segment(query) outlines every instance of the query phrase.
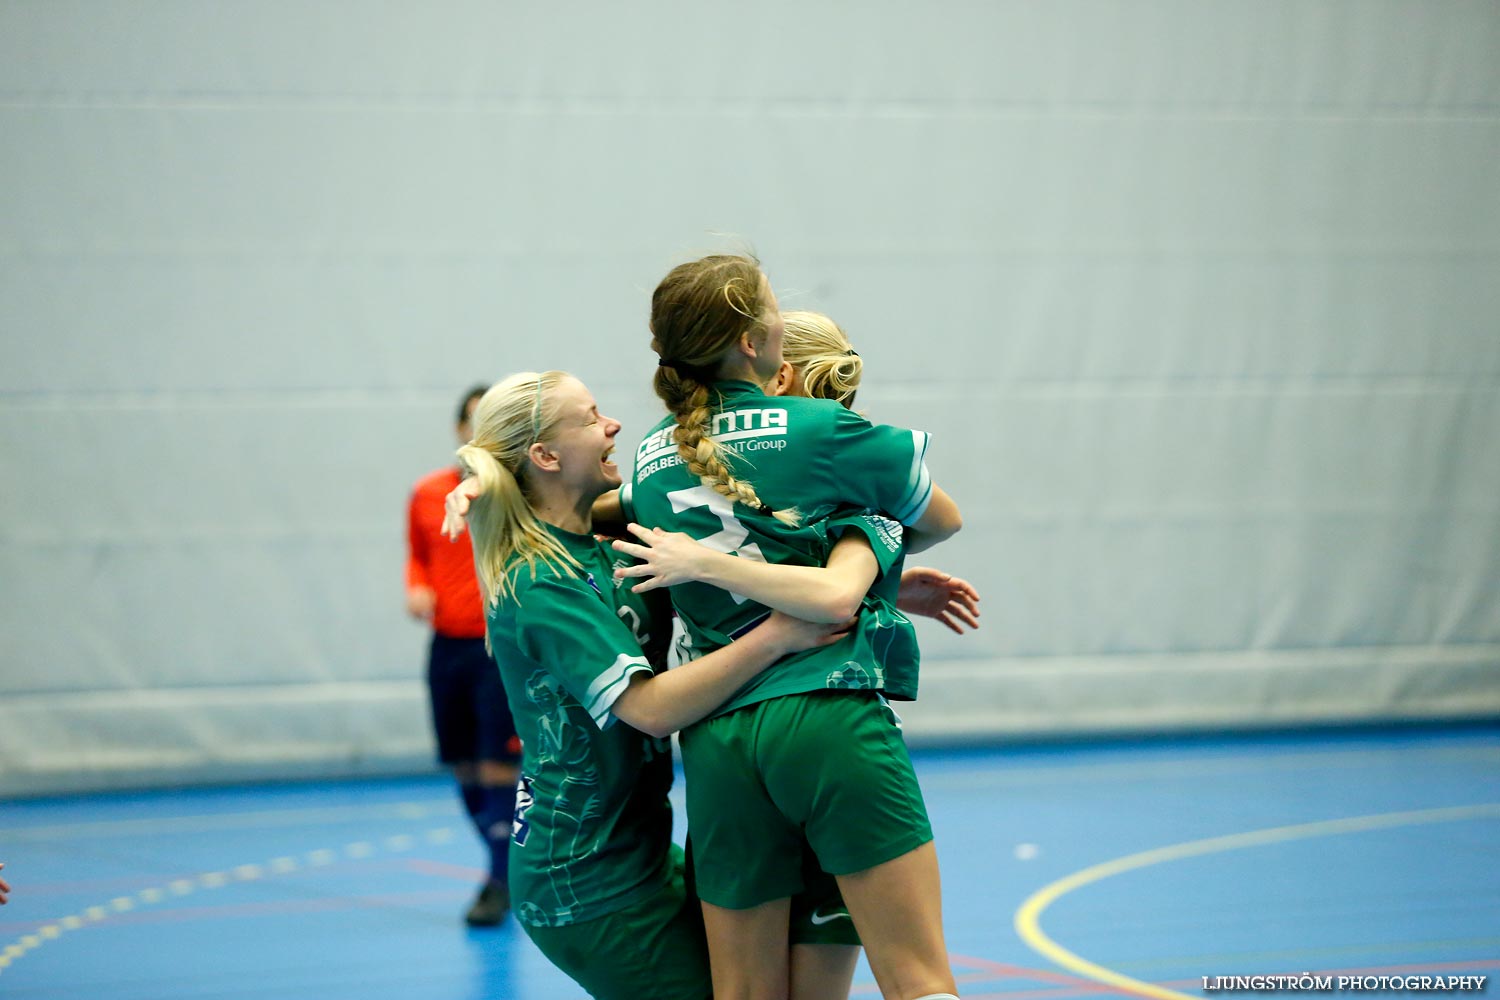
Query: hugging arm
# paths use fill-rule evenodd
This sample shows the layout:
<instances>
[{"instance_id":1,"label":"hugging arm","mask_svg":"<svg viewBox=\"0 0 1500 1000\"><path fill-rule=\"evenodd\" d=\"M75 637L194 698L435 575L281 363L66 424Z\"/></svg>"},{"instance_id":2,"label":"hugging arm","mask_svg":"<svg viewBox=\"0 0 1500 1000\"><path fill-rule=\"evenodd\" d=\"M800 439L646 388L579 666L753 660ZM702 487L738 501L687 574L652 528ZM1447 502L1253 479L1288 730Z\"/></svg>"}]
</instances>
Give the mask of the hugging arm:
<instances>
[{"instance_id":1,"label":"hugging arm","mask_svg":"<svg viewBox=\"0 0 1500 1000\"><path fill-rule=\"evenodd\" d=\"M638 592L689 582L701 582L738 594L786 614L812 622L837 623L853 617L878 573L879 565L867 539L860 532L846 532L834 547L825 567L773 564L711 550L685 534L631 524L627 527L640 543L614 541L614 549L643 560L638 564L616 570L617 578L645 578L632 589Z\"/></svg>"},{"instance_id":2,"label":"hugging arm","mask_svg":"<svg viewBox=\"0 0 1500 1000\"><path fill-rule=\"evenodd\" d=\"M711 550L686 535L631 524L627 527L640 543L614 542L614 549L641 559L640 563L616 570L617 578L642 578L632 589L638 592L689 582L702 582L739 594L785 613L816 622L841 622L853 616L878 573L878 564L866 536L858 532L846 532L836 544L825 568L771 564ZM979 592L967 581L928 567L911 567L903 573L896 607L907 613L931 617L956 633L977 628Z\"/></svg>"},{"instance_id":3,"label":"hugging arm","mask_svg":"<svg viewBox=\"0 0 1500 1000\"><path fill-rule=\"evenodd\" d=\"M652 675L637 673L609 709L618 719L651 736L662 738L702 719L730 697L749 680L788 654L833 642L843 631L844 624L816 624L775 613L735 642L668 671Z\"/></svg>"},{"instance_id":4,"label":"hugging arm","mask_svg":"<svg viewBox=\"0 0 1500 1000\"><path fill-rule=\"evenodd\" d=\"M905 536L906 551L911 554L923 551L955 535L962 527L962 517L957 505L945 491L933 484L932 495L922 516L913 524L907 526Z\"/></svg>"}]
</instances>

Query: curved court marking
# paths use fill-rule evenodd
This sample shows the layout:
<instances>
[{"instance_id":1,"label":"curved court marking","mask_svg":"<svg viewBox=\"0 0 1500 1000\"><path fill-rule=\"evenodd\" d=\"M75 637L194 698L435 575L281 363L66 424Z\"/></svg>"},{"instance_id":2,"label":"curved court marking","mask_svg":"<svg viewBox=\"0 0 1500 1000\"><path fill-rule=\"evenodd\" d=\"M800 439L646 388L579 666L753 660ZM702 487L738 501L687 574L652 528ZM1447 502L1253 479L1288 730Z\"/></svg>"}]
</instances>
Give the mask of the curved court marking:
<instances>
[{"instance_id":1,"label":"curved court marking","mask_svg":"<svg viewBox=\"0 0 1500 1000\"><path fill-rule=\"evenodd\" d=\"M1075 889L1129 871L1169 861L1283 842L1398 827L1486 818L1500 818L1500 803L1387 813L1278 827L1193 841L1137 853L1086 868L1047 885L1029 897L1015 913L1014 928L1028 945L1062 967L1095 981L1159 1000L1202 1000L1194 996L1137 980L1089 961L1060 946L1041 930L1039 916L1052 902Z\"/></svg>"},{"instance_id":2,"label":"curved court marking","mask_svg":"<svg viewBox=\"0 0 1500 1000\"><path fill-rule=\"evenodd\" d=\"M112 914L127 913L141 906L157 904L169 898L186 896L200 889L218 889L235 882L256 881L268 875L278 875L331 865L341 856L353 860L369 859L382 850L398 853L413 849L419 840L413 834L398 834L384 838L379 845L367 840L352 842L339 849L320 848L306 852L300 857L281 856L260 864L243 864L228 870L205 872L192 877L175 879L162 886L143 889L131 896L116 897L107 904L87 907L76 913L44 923L33 932L22 936L0 951L0 974L18 959L49 941L58 939L66 932L81 930L104 921ZM421 838L429 845L446 844L455 837L451 826L429 829Z\"/></svg>"}]
</instances>

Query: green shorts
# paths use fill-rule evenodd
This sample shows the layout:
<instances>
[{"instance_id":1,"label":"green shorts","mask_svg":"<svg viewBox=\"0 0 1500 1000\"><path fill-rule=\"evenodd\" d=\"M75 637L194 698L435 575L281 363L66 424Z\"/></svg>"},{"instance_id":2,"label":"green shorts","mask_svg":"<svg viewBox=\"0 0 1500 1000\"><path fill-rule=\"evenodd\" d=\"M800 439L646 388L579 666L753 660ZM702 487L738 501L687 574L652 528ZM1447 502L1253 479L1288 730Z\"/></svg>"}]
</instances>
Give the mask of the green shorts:
<instances>
[{"instance_id":1,"label":"green shorts","mask_svg":"<svg viewBox=\"0 0 1500 1000\"><path fill-rule=\"evenodd\" d=\"M803 888L791 898L789 929L789 943L794 944L831 944L860 946L862 942L853 924L835 877L820 868L816 857L804 842L801 868Z\"/></svg>"},{"instance_id":2,"label":"green shorts","mask_svg":"<svg viewBox=\"0 0 1500 1000\"><path fill-rule=\"evenodd\" d=\"M696 889L701 899L725 908L742 909L799 893L805 886L800 847L805 839L823 870L838 876L860 872L902 855L932 840L931 828L896 715L876 691L818 691L767 700L697 724L680 733L689 822L695 844Z\"/></svg>"},{"instance_id":3,"label":"green shorts","mask_svg":"<svg viewBox=\"0 0 1500 1000\"><path fill-rule=\"evenodd\" d=\"M673 878L657 893L636 905L594 919L560 927L522 927L546 958L598 1000L638 1000L644 996L664 1000L710 1000L712 985L701 911L696 897L686 890L681 851L675 847Z\"/></svg>"},{"instance_id":4,"label":"green shorts","mask_svg":"<svg viewBox=\"0 0 1500 1000\"><path fill-rule=\"evenodd\" d=\"M824 944L861 946L862 942L850 916L835 877L822 870L810 849L804 841L801 852L801 867L803 888L791 897L788 940L790 944ZM686 847L688 892L697 900L692 838L689 834Z\"/></svg>"}]
</instances>

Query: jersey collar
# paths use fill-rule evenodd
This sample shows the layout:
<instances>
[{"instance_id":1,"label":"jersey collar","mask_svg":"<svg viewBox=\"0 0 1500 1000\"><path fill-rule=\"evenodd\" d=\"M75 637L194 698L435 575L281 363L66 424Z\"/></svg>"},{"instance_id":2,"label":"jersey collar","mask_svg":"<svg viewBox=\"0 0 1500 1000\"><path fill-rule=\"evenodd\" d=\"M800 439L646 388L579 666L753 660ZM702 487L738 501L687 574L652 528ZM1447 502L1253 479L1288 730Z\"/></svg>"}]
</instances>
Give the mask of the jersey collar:
<instances>
[{"instance_id":1,"label":"jersey collar","mask_svg":"<svg viewBox=\"0 0 1500 1000\"><path fill-rule=\"evenodd\" d=\"M572 532L542 520L538 519L545 529L561 542L568 550L576 555L580 552L593 549L596 544L596 538L591 534L585 534Z\"/></svg>"},{"instance_id":2,"label":"jersey collar","mask_svg":"<svg viewBox=\"0 0 1500 1000\"><path fill-rule=\"evenodd\" d=\"M723 380L713 383L713 389L723 397L727 398L731 397L736 398L749 396L764 397L765 393L762 387L752 382L741 380Z\"/></svg>"}]
</instances>

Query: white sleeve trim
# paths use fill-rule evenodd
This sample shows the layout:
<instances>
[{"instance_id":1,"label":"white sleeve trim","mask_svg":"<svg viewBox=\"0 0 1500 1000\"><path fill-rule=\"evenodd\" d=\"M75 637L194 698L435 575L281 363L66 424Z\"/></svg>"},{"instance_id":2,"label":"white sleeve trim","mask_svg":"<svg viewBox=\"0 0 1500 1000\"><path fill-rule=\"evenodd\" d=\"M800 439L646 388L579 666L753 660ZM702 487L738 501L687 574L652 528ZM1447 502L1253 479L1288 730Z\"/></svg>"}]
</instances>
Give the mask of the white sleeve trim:
<instances>
[{"instance_id":1,"label":"white sleeve trim","mask_svg":"<svg viewBox=\"0 0 1500 1000\"><path fill-rule=\"evenodd\" d=\"M621 653L617 656L613 664L599 674L591 684L587 692L587 702L584 707L601 730L607 729L616 719L611 710L614 703L629 685L629 679L633 674L641 672L652 673L652 668L642 656Z\"/></svg>"},{"instance_id":2,"label":"white sleeve trim","mask_svg":"<svg viewBox=\"0 0 1500 1000\"><path fill-rule=\"evenodd\" d=\"M636 520L634 511L633 498L633 483L627 482L620 487L619 498L624 519L628 523Z\"/></svg>"},{"instance_id":3,"label":"white sleeve trim","mask_svg":"<svg viewBox=\"0 0 1500 1000\"><path fill-rule=\"evenodd\" d=\"M928 433L912 430L913 457L909 475L907 492L892 514L904 525L911 526L921 519L931 500L933 487L930 473L925 464L925 455L930 439Z\"/></svg>"}]
</instances>

